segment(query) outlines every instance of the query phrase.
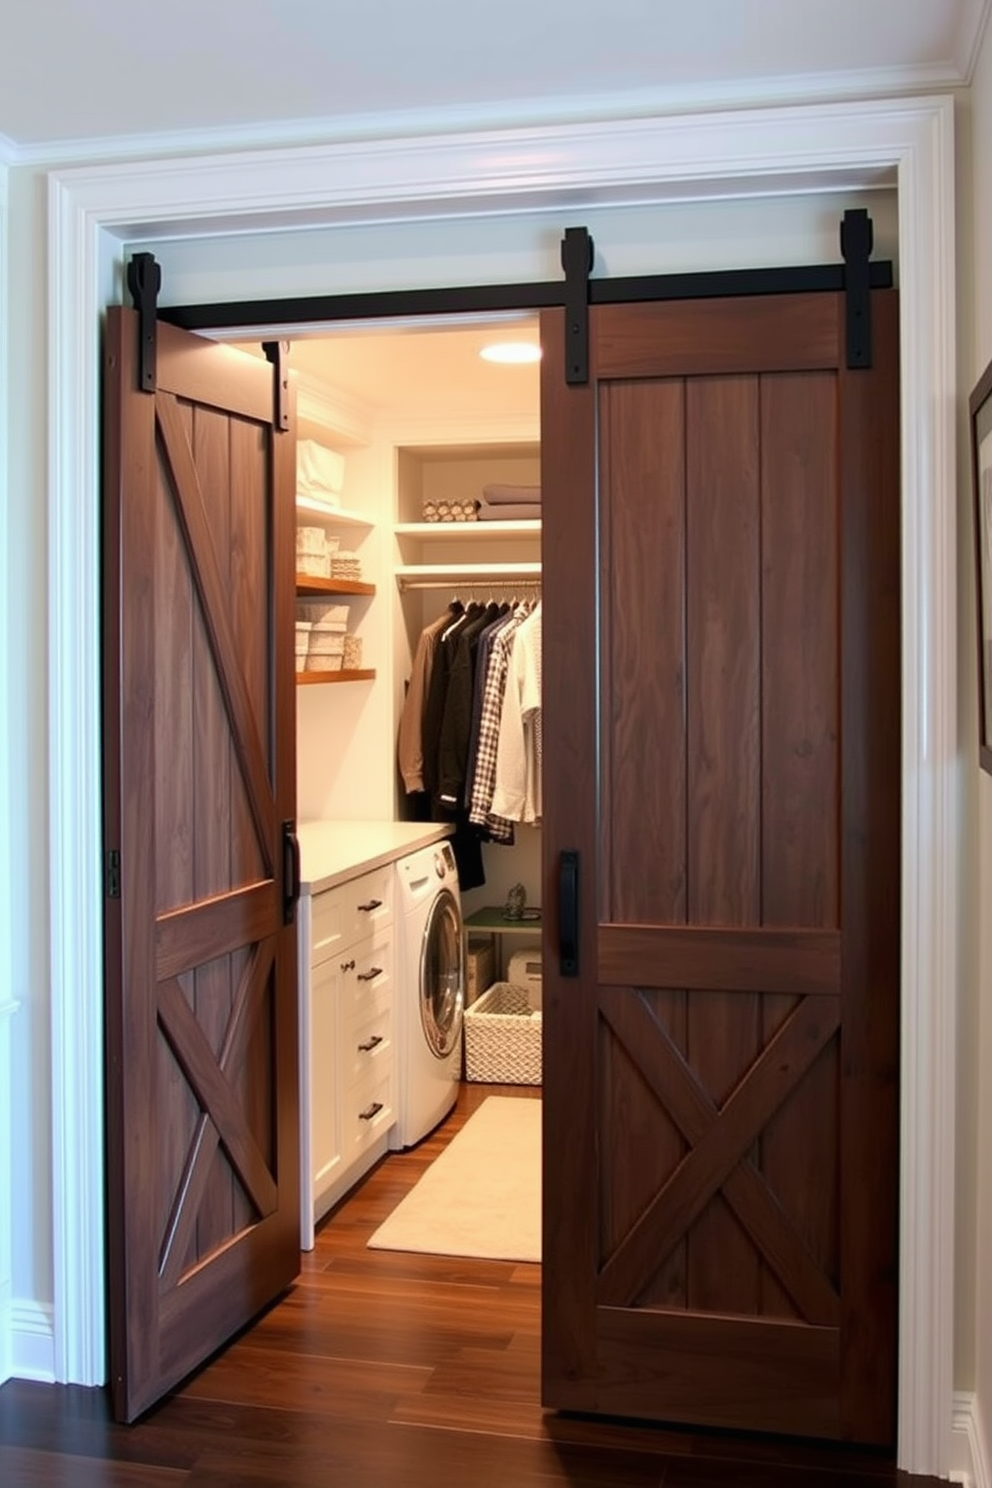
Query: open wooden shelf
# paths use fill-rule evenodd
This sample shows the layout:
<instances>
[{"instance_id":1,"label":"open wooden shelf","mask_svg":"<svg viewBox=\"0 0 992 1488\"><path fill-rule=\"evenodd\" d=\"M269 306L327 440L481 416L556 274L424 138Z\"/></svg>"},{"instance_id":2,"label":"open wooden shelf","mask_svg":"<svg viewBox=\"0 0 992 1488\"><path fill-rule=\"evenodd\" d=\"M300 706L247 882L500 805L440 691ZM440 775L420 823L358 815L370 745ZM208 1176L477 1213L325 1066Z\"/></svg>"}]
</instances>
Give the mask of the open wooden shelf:
<instances>
[{"instance_id":1,"label":"open wooden shelf","mask_svg":"<svg viewBox=\"0 0 992 1488\"><path fill-rule=\"evenodd\" d=\"M305 671L296 673L296 680L298 685L308 685L327 684L373 680L377 677L375 669L364 669L348 670L341 669L333 671Z\"/></svg>"},{"instance_id":2,"label":"open wooden shelf","mask_svg":"<svg viewBox=\"0 0 992 1488\"><path fill-rule=\"evenodd\" d=\"M299 595L327 595L336 596L374 595L376 591L374 584L361 581L301 574L296 575L296 590Z\"/></svg>"},{"instance_id":3,"label":"open wooden shelf","mask_svg":"<svg viewBox=\"0 0 992 1488\"><path fill-rule=\"evenodd\" d=\"M314 521L332 526L369 529L375 526L375 520L363 514L343 507L335 507L316 498L306 496L298 493L296 499L296 508L300 525L306 525Z\"/></svg>"}]
</instances>

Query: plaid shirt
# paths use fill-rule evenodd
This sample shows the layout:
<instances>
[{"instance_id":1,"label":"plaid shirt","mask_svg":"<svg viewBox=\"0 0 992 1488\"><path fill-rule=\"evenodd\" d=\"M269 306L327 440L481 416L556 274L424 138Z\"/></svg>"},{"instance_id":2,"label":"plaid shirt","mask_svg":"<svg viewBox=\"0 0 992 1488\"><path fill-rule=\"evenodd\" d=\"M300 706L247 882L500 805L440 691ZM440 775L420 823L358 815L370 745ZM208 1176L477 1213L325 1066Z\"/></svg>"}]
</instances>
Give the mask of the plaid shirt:
<instances>
[{"instance_id":1,"label":"plaid shirt","mask_svg":"<svg viewBox=\"0 0 992 1488\"><path fill-rule=\"evenodd\" d=\"M520 608L494 636L490 652L483 699L468 820L474 825L486 827L492 840L507 843L513 840L513 823L493 815L490 810L495 786L499 728L513 634L526 613Z\"/></svg>"}]
</instances>

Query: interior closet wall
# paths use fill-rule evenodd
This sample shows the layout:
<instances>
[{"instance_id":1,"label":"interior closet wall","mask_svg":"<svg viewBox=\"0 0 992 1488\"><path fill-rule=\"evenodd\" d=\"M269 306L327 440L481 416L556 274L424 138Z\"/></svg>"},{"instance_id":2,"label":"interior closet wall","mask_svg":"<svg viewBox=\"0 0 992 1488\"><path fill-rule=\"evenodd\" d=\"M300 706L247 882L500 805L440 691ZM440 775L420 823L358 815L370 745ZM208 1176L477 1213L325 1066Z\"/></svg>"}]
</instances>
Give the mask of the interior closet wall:
<instances>
[{"instance_id":1,"label":"interior closet wall","mask_svg":"<svg viewBox=\"0 0 992 1488\"><path fill-rule=\"evenodd\" d=\"M405 683L422 629L444 613L451 602L535 600L540 596L540 575L528 573L541 563L540 532L497 535L488 521L420 526L425 502L480 500L485 486L492 482L535 487L540 485L539 390L533 369L505 367L495 375L528 388L530 405L519 428L530 428L530 440L493 440L497 425L484 404L478 408L475 439L466 444L463 434L450 443L406 445L397 450L397 514L395 568L400 577L396 590L401 620L397 640L397 669ZM467 914L486 905L503 903L512 884L523 883L530 905L541 903L540 827L521 824L515 828L513 844L482 843L484 884L462 890L463 911ZM427 576L435 566L463 569L463 577L443 585ZM397 815L406 817L418 804L397 779ZM513 323L493 329L493 339L513 339ZM516 577L501 572L516 569ZM396 701L402 707L402 691Z\"/></svg>"},{"instance_id":2,"label":"interior closet wall","mask_svg":"<svg viewBox=\"0 0 992 1488\"><path fill-rule=\"evenodd\" d=\"M299 822L331 818L342 820L383 820L392 816L392 722L388 699L390 664L389 574L392 510L391 495L391 447L385 439L374 435L366 446L343 443L337 431L304 422L303 431L340 450L346 458L342 506L367 516L372 526L340 530L341 546L359 553L363 578L377 586L376 596L348 599L348 630L362 637L363 665L376 671L376 680L337 686L298 686L297 691L297 809Z\"/></svg>"}]
</instances>

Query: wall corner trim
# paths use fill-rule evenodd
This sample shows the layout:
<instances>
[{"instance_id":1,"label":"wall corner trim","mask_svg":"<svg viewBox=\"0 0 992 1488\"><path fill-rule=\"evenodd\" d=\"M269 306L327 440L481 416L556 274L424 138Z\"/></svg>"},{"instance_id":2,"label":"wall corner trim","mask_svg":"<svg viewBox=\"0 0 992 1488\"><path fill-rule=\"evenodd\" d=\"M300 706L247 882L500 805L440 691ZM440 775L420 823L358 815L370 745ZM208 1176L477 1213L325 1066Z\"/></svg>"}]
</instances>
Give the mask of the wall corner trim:
<instances>
[{"instance_id":1,"label":"wall corner trim","mask_svg":"<svg viewBox=\"0 0 992 1488\"><path fill-rule=\"evenodd\" d=\"M992 1488L992 1466L977 1397L974 1392L955 1392L953 1399L952 1450L950 1469L951 1480L965 1484L969 1488Z\"/></svg>"},{"instance_id":2,"label":"wall corner trim","mask_svg":"<svg viewBox=\"0 0 992 1488\"><path fill-rule=\"evenodd\" d=\"M896 179L899 197L903 478L903 1027L908 1031L902 1051L899 1466L908 1472L947 1476L952 1432L954 1037L957 991L956 660L953 99L913 97L381 140L74 167L49 176L50 536L51 922L56 1361L59 1378L90 1384L103 1339L102 995L99 802L100 797L98 360L94 340L121 245L169 231L191 238L227 226L242 231L389 219L401 226L419 215L487 217L516 209L559 210L570 221L583 200L662 202L727 194L755 198Z\"/></svg>"},{"instance_id":3,"label":"wall corner trim","mask_svg":"<svg viewBox=\"0 0 992 1488\"><path fill-rule=\"evenodd\" d=\"M14 1299L9 1307L11 1334L11 1377L51 1384L55 1381L55 1349L53 1308L49 1305Z\"/></svg>"}]
</instances>

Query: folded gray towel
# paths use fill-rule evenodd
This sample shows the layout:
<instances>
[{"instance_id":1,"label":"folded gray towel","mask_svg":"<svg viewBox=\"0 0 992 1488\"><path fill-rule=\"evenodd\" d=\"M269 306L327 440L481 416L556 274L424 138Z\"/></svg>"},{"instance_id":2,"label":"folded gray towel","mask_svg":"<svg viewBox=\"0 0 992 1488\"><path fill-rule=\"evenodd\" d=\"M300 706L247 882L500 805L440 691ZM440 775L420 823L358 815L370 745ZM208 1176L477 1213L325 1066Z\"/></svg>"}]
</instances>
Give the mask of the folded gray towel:
<instances>
[{"instance_id":1,"label":"folded gray towel","mask_svg":"<svg viewBox=\"0 0 992 1488\"><path fill-rule=\"evenodd\" d=\"M482 490L483 501L493 505L540 504L541 498L541 486L527 485L497 483L485 485Z\"/></svg>"},{"instance_id":2,"label":"folded gray towel","mask_svg":"<svg viewBox=\"0 0 992 1488\"><path fill-rule=\"evenodd\" d=\"M482 502L478 511L478 521L514 521L531 519L541 520L542 511L540 503L524 503L500 505L492 505Z\"/></svg>"}]
</instances>

